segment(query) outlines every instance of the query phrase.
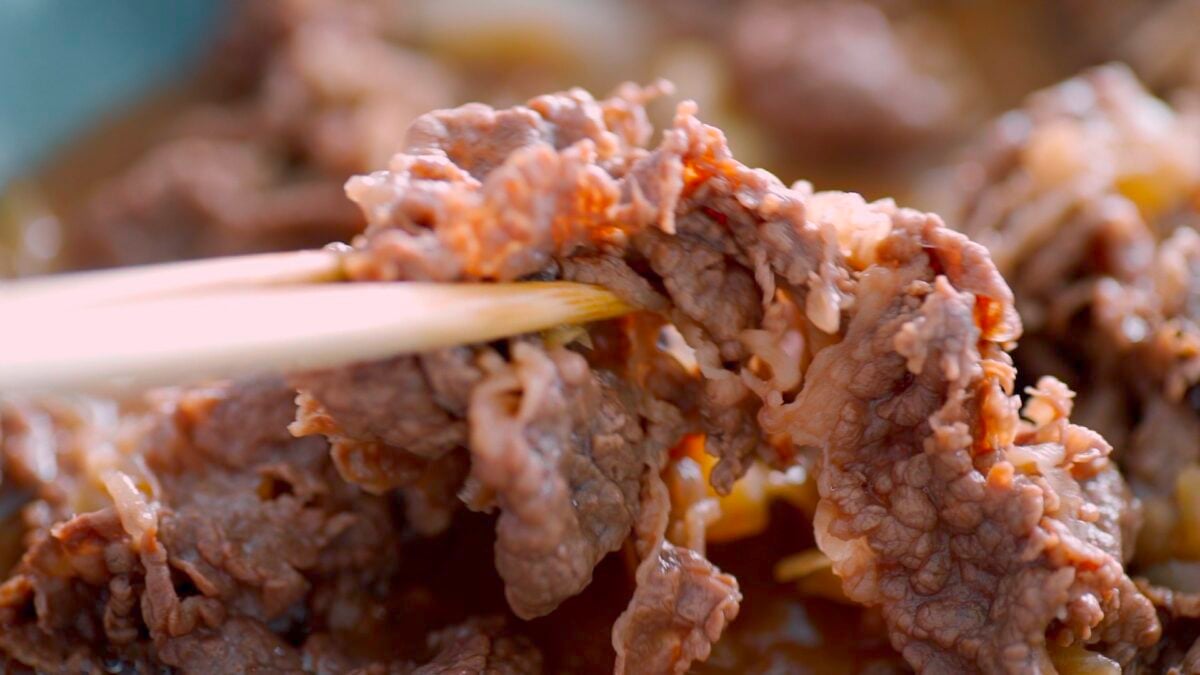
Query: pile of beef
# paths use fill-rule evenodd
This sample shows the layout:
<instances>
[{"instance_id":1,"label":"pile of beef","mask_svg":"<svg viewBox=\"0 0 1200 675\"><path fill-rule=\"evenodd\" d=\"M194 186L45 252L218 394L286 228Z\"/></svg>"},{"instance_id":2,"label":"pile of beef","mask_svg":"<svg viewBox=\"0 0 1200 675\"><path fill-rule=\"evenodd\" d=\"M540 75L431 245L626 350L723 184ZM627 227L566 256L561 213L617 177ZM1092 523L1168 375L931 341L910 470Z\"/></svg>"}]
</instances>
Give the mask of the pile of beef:
<instances>
[{"instance_id":1,"label":"pile of beef","mask_svg":"<svg viewBox=\"0 0 1200 675\"><path fill-rule=\"evenodd\" d=\"M536 672L542 659L528 640L507 633L501 618L483 617L428 632L420 629L426 617L391 618L389 602L420 608L420 591L401 587L404 561L397 558L396 539L406 537L406 528L384 499L361 492L337 476L324 441L292 438L286 428L294 413L294 391L277 379L157 393L135 410L119 415L112 405L86 401L10 402L3 409L7 480L37 492L22 514L28 530L25 555L0 592L0 645L6 657L6 672L143 673L173 668L185 673L306 672Z\"/></svg>"},{"instance_id":2,"label":"pile of beef","mask_svg":"<svg viewBox=\"0 0 1200 675\"><path fill-rule=\"evenodd\" d=\"M378 604L398 578L395 539L444 529L459 508L496 513L493 561L511 611L523 620L548 614L587 588L600 561L623 546L636 566L634 591L610 630L617 672L681 672L706 655L740 607L739 585L698 553L665 540L670 503L661 475L671 446L687 433L704 433L707 451L719 457L712 484L723 492L757 460L781 466L810 457L819 493L815 535L853 601L880 609L893 645L915 669L937 672L1050 670L1055 651L1085 645L1127 665L1157 643L1161 625L1153 604L1123 571L1139 522L1137 506L1098 434L1069 422L1073 394L1056 379L1042 379L1021 408L1009 355L1021 330L1010 292L985 250L931 215L845 193L815 193L803 182L790 187L733 159L719 130L702 124L687 103L653 146L643 103L657 92L628 86L606 101L575 89L502 111L476 104L422 116L387 170L355 178L347 189L370 223L347 262L354 279L499 280L557 277L605 285L642 311L590 328L587 340L561 345L537 336L292 376L291 385L264 381L158 395L146 411L125 413L109 424L30 404L14 404L5 413L4 451L25 466L22 484L39 496L25 511L30 547L0 593L0 640L11 659L42 669L142 670L155 663L195 672L209 665L321 672L537 671L541 657L520 626L478 617L412 644L352 638L406 618ZM698 366L692 369L662 346L667 327L684 336ZM394 488L405 494L402 521L379 495Z\"/></svg>"},{"instance_id":3,"label":"pile of beef","mask_svg":"<svg viewBox=\"0 0 1200 675\"><path fill-rule=\"evenodd\" d=\"M1185 593L1150 592L1169 624L1171 638L1140 658L1147 668L1177 666L1200 634L1197 592L1200 573L1195 496L1200 485L1200 304L1200 109L1185 98L1175 110L1147 93L1127 69L1110 65L1033 95L1026 108L999 119L955 170L958 186L954 204L947 211L973 239L988 246L997 265L1012 284L1027 333L1015 355L1021 372L1055 374L1080 392L1077 419L1100 432L1115 446L1114 456L1141 503L1145 521L1131 568L1138 575ZM1200 666L1199 645L1189 653L1182 669L1189 672Z\"/></svg>"},{"instance_id":4,"label":"pile of beef","mask_svg":"<svg viewBox=\"0 0 1200 675\"><path fill-rule=\"evenodd\" d=\"M1000 118L949 172L948 229L936 216L779 179L734 160L722 135L685 104L655 140L644 105L662 89L626 86L604 101L576 89L500 110L477 104L416 116L458 99L465 77L390 36L396 2L288 0L245 3L205 77L208 103L187 109L146 157L99 188L70 230L70 265L100 266L322 244L355 236L347 267L354 280L569 280L605 285L640 311L575 332L534 335L315 372L155 392L135 401L0 398L3 533L25 533L0 594L0 646L5 671L410 673L683 672L710 657L715 672L840 663L825 637L803 658L767 662L799 641L798 600L763 582L783 540L817 544L841 580L841 600L869 608L845 621L870 672L1079 672L1200 670L1200 107L1183 96L1173 108L1150 96L1124 68L1107 66L1033 95L1023 109ZM988 102L968 86L972 69L990 73L985 48L946 41L948 24L1013 37L1004 21L1052 14L1082 38L1067 62L1121 55L1161 90L1200 80L1189 32L1197 2L1114 2L1103 11L1068 0L1033 9L983 8L974 19L905 2L726 2L650 4L671 34L711 37L736 78L737 106L807 156L876 160L936 146ZM760 538L706 547L703 524L677 537L669 482L682 439L699 438L716 459L711 488L727 494L747 471L804 466L819 495L813 518L791 511ZM996 54L999 98L1049 74L1032 32Z\"/></svg>"}]
</instances>

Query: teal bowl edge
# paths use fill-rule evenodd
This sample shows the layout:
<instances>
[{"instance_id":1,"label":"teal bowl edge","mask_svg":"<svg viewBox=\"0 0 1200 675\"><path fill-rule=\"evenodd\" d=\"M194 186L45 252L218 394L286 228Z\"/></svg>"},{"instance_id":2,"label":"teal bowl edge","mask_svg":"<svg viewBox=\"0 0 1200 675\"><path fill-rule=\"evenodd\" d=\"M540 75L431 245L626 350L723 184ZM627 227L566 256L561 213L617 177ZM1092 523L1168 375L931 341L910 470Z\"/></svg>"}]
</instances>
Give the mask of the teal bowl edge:
<instances>
[{"instance_id":1,"label":"teal bowl edge","mask_svg":"<svg viewBox=\"0 0 1200 675\"><path fill-rule=\"evenodd\" d=\"M214 33L227 7L218 0L3 0L0 4L0 190L75 137L101 116L119 109L181 73L202 54L207 39Z\"/></svg>"}]
</instances>

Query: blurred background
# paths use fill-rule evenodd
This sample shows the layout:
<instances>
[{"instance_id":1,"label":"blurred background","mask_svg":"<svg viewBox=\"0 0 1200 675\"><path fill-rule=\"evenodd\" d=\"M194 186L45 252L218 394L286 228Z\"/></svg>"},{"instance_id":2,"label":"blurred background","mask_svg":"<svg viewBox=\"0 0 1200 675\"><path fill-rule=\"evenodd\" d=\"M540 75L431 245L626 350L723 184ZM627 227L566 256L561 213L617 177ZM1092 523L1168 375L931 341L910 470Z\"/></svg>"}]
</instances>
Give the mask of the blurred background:
<instances>
[{"instance_id":1,"label":"blurred background","mask_svg":"<svg viewBox=\"0 0 1200 675\"><path fill-rule=\"evenodd\" d=\"M920 202L919 180L992 116L1019 103L1025 95L1096 63L1124 59L1158 92L1168 93L1197 79L1193 32L1200 2L1175 0L1052 1L776 0L287 0L76 3L69 0L14 0L0 5L0 84L8 94L0 101L1 273L9 275L298 246L351 236L360 223L339 192L346 176L385 165L412 118L425 110L475 100L506 106L545 91L582 85L600 96L623 81L673 80L679 98L697 99L704 118L727 132L740 159L816 185ZM655 110L669 120L670 100Z\"/></svg>"}]
</instances>

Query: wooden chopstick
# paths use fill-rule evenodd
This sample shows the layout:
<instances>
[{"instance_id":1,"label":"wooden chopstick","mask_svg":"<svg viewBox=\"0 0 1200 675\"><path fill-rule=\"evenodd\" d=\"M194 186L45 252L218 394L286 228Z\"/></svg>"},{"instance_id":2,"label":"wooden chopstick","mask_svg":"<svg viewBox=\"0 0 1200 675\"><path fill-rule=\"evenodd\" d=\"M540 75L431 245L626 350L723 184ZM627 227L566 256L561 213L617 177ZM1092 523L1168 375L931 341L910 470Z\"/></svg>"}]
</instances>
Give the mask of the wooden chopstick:
<instances>
[{"instance_id":1,"label":"wooden chopstick","mask_svg":"<svg viewBox=\"0 0 1200 675\"><path fill-rule=\"evenodd\" d=\"M632 309L602 288L567 282L535 282L472 284L403 283L288 283L284 268L255 270L238 259L184 264L189 275L202 268L210 273L227 263L226 274L189 281L172 276L180 267L160 266L93 274L78 288L82 275L39 282L39 287L1 288L0 312L9 320L0 335L0 392L19 390L100 390L171 383L193 378L319 367L475 342L618 316ZM307 257L290 271L326 272L317 258Z\"/></svg>"},{"instance_id":2,"label":"wooden chopstick","mask_svg":"<svg viewBox=\"0 0 1200 675\"><path fill-rule=\"evenodd\" d=\"M245 287L259 287L310 282L336 281L342 279L342 248L331 246L324 249L236 256L131 267L100 271L68 273L0 283L0 306L48 307L79 307Z\"/></svg>"}]
</instances>

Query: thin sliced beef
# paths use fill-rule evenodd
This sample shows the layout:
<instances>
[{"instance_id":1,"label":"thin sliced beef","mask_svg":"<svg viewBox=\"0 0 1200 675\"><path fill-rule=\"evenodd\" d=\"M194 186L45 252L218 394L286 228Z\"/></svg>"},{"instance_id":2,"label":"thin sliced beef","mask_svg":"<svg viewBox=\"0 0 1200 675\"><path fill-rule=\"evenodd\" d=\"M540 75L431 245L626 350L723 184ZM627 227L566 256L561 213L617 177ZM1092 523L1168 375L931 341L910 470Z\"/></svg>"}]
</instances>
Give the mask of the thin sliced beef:
<instances>
[{"instance_id":1,"label":"thin sliced beef","mask_svg":"<svg viewBox=\"0 0 1200 675\"><path fill-rule=\"evenodd\" d=\"M614 646L617 652L616 673L685 673L693 662L707 659L713 644L719 639L727 624L737 616L741 596L734 577L722 573L698 553L663 542L661 548L643 562L638 570L638 586L630 605L614 627Z\"/></svg>"},{"instance_id":2,"label":"thin sliced beef","mask_svg":"<svg viewBox=\"0 0 1200 675\"><path fill-rule=\"evenodd\" d=\"M347 188L371 223L349 256L350 275L362 279L500 280L555 277L583 268L587 279L648 302L628 326L673 324L690 346L696 366L675 374L655 401L688 431L706 433L709 450L721 458L711 480L725 491L756 456L782 464L810 450L819 453L818 539L853 600L881 607L893 641L912 665L925 670L1014 672L1052 668L1047 644L1095 646L1126 663L1160 635L1154 608L1124 573L1122 554L1137 524L1137 506L1107 458L1111 448L1096 433L1069 423L1070 391L1050 380L1034 392L1021 422L1008 350L1021 332L1011 294L983 248L948 230L936 217L842 193L815 193L804 183L788 189L768 174L737 163L717 130L700 123L686 102L657 146L644 147L649 134L642 105L650 93L628 87L602 102L577 89L501 112L477 105L436 113L416 123L408 150L393 159L390 170L352 180ZM646 344L637 340L588 352L510 343L508 359L481 351L486 378L475 388L468 414L473 477L463 494L474 504L495 498L502 511L496 554L512 606L520 613L546 612L582 586L604 547L577 547L576 528L593 504L624 534L637 523L640 586L613 636L619 652L668 671L704 654L737 603L735 591L701 561L661 546L663 526L646 526L666 512L651 496L658 474L642 477L640 508L631 510L628 490L585 490L565 509L565 485L576 485L574 465L561 459L586 452L598 421L571 413L571 386L586 388L589 359L639 383L660 380ZM635 625L670 625L673 648L649 655L632 640ZM509 559L552 562L548 592L515 575ZM562 533L564 564L545 555L546 532ZM630 452L648 467L663 467L662 446ZM626 264L578 267L571 261L616 255ZM698 604L673 603L686 590ZM792 352L769 348L786 337ZM559 506L522 511L528 503ZM538 414L556 410L549 425Z\"/></svg>"},{"instance_id":3,"label":"thin sliced beef","mask_svg":"<svg viewBox=\"0 0 1200 675\"><path fill-rule=\"evenodd\" d=\"M645 472L655 470L669 445L680 435L678 415L660 422L638 413L641 396L612 372L592 372L583 356L565 349L544 351L531 343L513 343L511 365L493 353L484 353L477 367L463 354L422 355L293 377L304 390L300 420L292 428L297 433L328 433L333 443L333 456L343 476L374 491L401 486L412 517L420 524L453 508L450 498L463 476L457 453L428 461L424 457L468 445L471 471L462 496L475 510L499 509L495 564L507 586L510 603L516 613L526 618L545 614L589 584L593 568L604 555L620 547L638 513L639 486ZM469 413L466 402L453 400L469 391Z\"/></svg>"},{"instance_id":4,"label":"thin sliced beef","mask_svg":"<svg viewBox=\"0 0 1200 675\"><path fill-rule=\"evenodd\" d=\"M1129 507L1123 483L1107 461L1108 445L1095 433L1067 423L1070 397L1060 385L1036 392L1025 415L1043 424L1027 430L1019 424L1011 391L1013 371L1001 346L1016 333L1004 306L1012 297L979 246L949 232L936 220L910 213L896 221L877 251L880 263L860 276L859 300L843 341L817 354L806 375L806 386L795 400L773 412L767 426L823 451L818 483L822 497L815 523L820 546L831 557L851 599L882 606L895 644L915 667L937 672L970 669L1016 672L1048 668L1047 637L1067 643L1105 641L1129 660L1134 648L1152 643L1159 636L1155 612L1123 573L1120 519Z\"/></svg>"},{"instance_id":5,"label":"thin sliced beef","mask_svg":"<svg viewBox=\"0 0 1200 675\"><path fill-rule=\"evenodd\" d=\"M500 672L539 672L537 650L493 621L460 630L456 639L390 633L388 625L407 625L404 615L388 614L388 594L423 581L399 578L398 544L412 536L383 498L366 494L341 479L321 438L293 438L286 428L295 415L294 390L275 379L182 390L159 391L117 417L94 416L99 403L60 401L9 401L4 410L5 429L29 429L38 414L58 421L44 451L52 480L41 483L15 471L35 499L23 510L29 538L21 562L0 589L0 648L9 659L44 672L151 672L170 667L180 672L411 672L421 663L495 663ZM16 464L29 457L28 430L0 438L6 459Z\"/></svg>"},{"instance_id":6,"label":"thin sliced beef","mask_svg":"<svg viewBox=\"0 0 1200 675\"><path fill-rule=\"evenodd\" d=\"M1194 198L1200 188L1200 118L1189 108L1174 109L1152 96L1124 66L1105 66L1031 96L1024 108L1000 118L957 166L960 177L949 212L962 230L987 246L1011 284L1029 331L1015 355L1021 373L1052 373L1068 381L1080 391L1077 419L1096 426L1115 447L1114 457L1142 503L1145 524L1131 565L1137 573L1155 576L1200 555L1191 500L1199 471L1196 438L1200 423L1193 395L1200 376L1197 291L1200 287L1200 214ZM1140 664L1177 664L1196 637L1188 623L1168 610L1161 643L1137 656ZM1173 575L1165 576L1168 586L1180 581Z\"/></svg>"},{"instance_id":7,"label":"thin sliced beef","mask_svg":"<svg viewBox=\"0 0 1200 675\"><path fill-rule=\"evenodd\" d=\"M319 247L330 240L352 236L362 225L361 218L346 200L336 180L288 177L271 150L235 139L200 137L184 138L156 147L126 172L102 184L85 204L83 216L70 229L70 254L77 265L86 266L147 263L198 257L273 250Z\"/></svg>"},{"instance_id":8,"label":"thin sliced beef","mask_svg":"<svg viewBox=\"0 0 1200 675\"><path fill-rule=\"evenodd\" d=\"M185 673L219 672L230 673L304 673L302 656L260 622L234 617L220 625L218 629L192 632L165 645L159 655L163 663L170 664Z\"/></svg>"},{"instance_id":9,"label":"thin sliced beef","mask_svg":"<svg viewBox=\"0 0 1200 675\"><path fill-rule=\"evenodd\" d=\"M1180 475L1196 464L1195 428L1200 422L1189 393L1200 379L1197 291L1200 287L1200 240L1195 231L1200 215L1193 198L1200 185L1200 118L1193 111L1172 109L1148 93L1127 68L1106 65L1031 96L1025 107L999 119L956 166L960 177L947 209L957 227L989 248L1002 273L1010 280L1028 332L1015 356L1021 372L1056 374L1080 391L1079 418L1095 426L1115 445L1117 458L1135 490L1147 503L1149 542L1139 562L1156 563L1171 535L1161 531L1159 514L1177 510L1170 496Z\"/></svg>"},{"instance_id":10,"label":"thin sliced beef","mask_svg":"<svg viewBox=\"0 0 1200 675\"><path fill-rule=\"evenodd\" d=\"M699 123L686 105L658 149L641 148L651 133L641 104L655 92L626 88L615 98L598 102L580 90L531 100L529 107L497 112L477 105L435 113L415 125L410 150L395 157L390 171L359 177L347 185L372 224L347 262L351 276L361 279L508 279L565 272L572 278L610 283L632 300L644 300L678 326L695 350L706 377L697 405L710 446L723 458L716 481L726 491L756 454L771 455L758 433L753 417L760 404L728 363L748 362L753 355L741 341L742 333L758 328L772 303L794 301L801 304L819 331L836 332L840 307L853 284L848 270L838 265L838 234L835 223L806 221L802 199L768 174L735 164L718 132ZM573 263L623 248L629 266ZM436 125L476 140L468 146L425 129ZM495 156L508 150L505 162L477 162L473 155ZM644 270L645 285L629 282L629 269ZM659 288L673 306L664 309ZM777 289L792 300L776 300Z\"/></svg>"},{"instance_id":11,"label":"thin sliced beef","mask_svg":"<svg viewBox=\"0 0 1200 675\"><path fill-rule=\"evenodd\" d=\"M603 556L621 546L638 515L640 486L647 471L658 471L669 446L660 439L677 437L680 432L646 432L648 423L636 411L638 395L611 373L593 372L580 354L561 348L545 352L522 342L513 345L511 365L495 357L484 361L485 377L473 392L469 417L471 425L471 480L476 483L475 494L489 497L471 505L477 508L497 504L502 512L497 525L496 566L505 582L510 605L520 617L543 615L590 583L593 568Z\"/></svg>"},{"instance_id":12,"label":"thin sliced beef","mask_svg":"<svg viewBox=\"0 0 1200 675\"><path fill-rule=\"evenodd\" d=\"M461 416L466 404L466 392L480 376L477 369L467 362L457 369L450 368L441 352L417 357L404 356L394 358L384 363L359 364L314 375L295 375L291 381L320 404L319 413L337 422L339 436L361 440L368 440L404 450L420 458L433 459L466 442L467 428ZM465 386L444 383L431 378L434 373L441 379L458 378L465 380Z\"/></svg>"},{"instance_id":13,"label":"thin sliced beef","mask_svg":"<svg viewBox=\"0 0 1200 675\"><path fill-rule=\"evenodd\" d=\"M467 431L463 417L471 387L483 376L473 364L474 352L469 348L459 348L391 359L385 363L360 364L351 367L292 375L290 382L304 392L298 397L297 420L289 427L297 436L320 434L330 439L332 459L343 478L377 495L398 487L406 501L408 521L422 533L433 536L447 528L457 505L456 494L466 476L464 453Z\"/></svg>"}]
</instances>

